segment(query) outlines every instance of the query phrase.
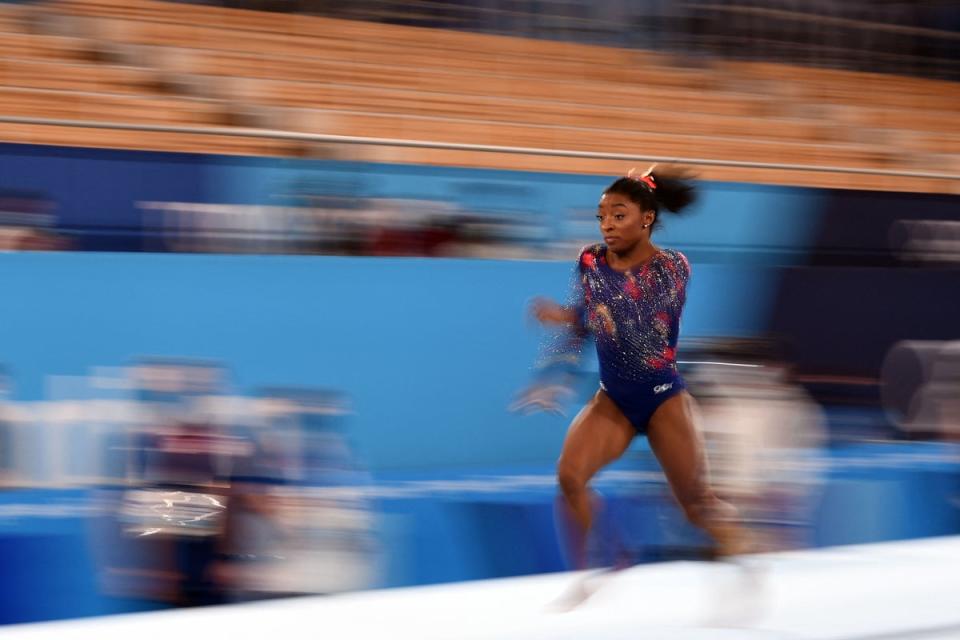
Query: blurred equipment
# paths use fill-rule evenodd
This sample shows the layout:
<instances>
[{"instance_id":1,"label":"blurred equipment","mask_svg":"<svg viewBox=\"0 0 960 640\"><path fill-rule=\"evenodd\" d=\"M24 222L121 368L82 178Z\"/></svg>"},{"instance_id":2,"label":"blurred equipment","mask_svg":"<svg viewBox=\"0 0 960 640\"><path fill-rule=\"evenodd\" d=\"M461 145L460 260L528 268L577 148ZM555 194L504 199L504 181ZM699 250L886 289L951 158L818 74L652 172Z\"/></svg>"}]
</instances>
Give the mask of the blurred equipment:
<instances>
[{"instance_id":1,"label":"blurred equipment","mask_svg":"<svg viewBox=\"0 0 960 640\"><path fill-rule=\"evenodd\" d=\"M226 371L218 364L185 359L144 359L130 369L141 414L126 436L127 444L125 454L126 482L119 495L113 493L115 526L112 539L104 540L105 586L108 593L124 597L137 597L182 605L209 604L218 599L210 573L229 505L229 471L253 453L251 443L233 433L229 424L220 424L208 409L208 399L224 393Z\"/></svg>"},{"instance_id":2,"label":"blurred equipment","mask_svg":"<svg viewBox=\"0 0 960 640\"><path fill-rule=\"evenodd\" d=\"M789 364L778 359L770 341L758 339L714 340L706 351L699 353L689 380L701 409L701 423L707 446L711 475L717 492L737 507L744 522L753 531L759 550L777 550L812 546L812 526L824 473L821 462L826 441L825 418L821 409L800 385L791 382Z\"/></svg>"},{"instance_id":3,"label":"blurred equipment","mask_svg":"<svg viewBox=\"0 0 960 640\"><path fill-rule=\"evenodd\" d=\"M232 601L275 595L337 592L373 587L376 576L375 518L363 488L371 484L351 451L345 427L349 411L344 397L336 391L306 388L267 388L256 399L257 426L249 432L254 454L235 470L231 478L230 503L216 571L221 588Z\"/></svg>"},{"instance_id":4,"label":"blurred equipment","mask_svg":"<svg viewBox=\"0 0 960 640\"><path fill-rule=\"evenodd\" d=\"M950 440L960 440L960 341L920 341L909 340L899 342L891 347L884 360L881 373L881 395L884 409L891 420L896 424L911 438L934 438Z\"/></svg>"}]
</instances>

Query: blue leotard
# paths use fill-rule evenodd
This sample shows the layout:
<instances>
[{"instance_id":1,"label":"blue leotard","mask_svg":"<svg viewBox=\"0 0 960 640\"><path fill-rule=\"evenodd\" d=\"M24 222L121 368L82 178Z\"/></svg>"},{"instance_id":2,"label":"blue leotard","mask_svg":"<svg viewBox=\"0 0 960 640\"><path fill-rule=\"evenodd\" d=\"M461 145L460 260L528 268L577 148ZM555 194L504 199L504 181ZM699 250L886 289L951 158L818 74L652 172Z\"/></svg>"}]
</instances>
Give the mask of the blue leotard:
<instances>
[{"instance_id":1,"label":"blue leotard","mask_svg":"<svg viewBox=\"0 0 960 640\"><path fill-rule=\"evenodd\" d=\"M615 270L608 265L605 245L599 244L585 247L579 255L572 291L571 308L576 311L578 323L553 338L541 363L543 372L571 367L577 361L583 339L589 335L594 337L600 369L600 385L640 433L644 433L651 416L662 403L686 387L677 369L676 356L680 320L686 297L686 286L690 273L689 262L683 254L674 250L658 250L648 261L625 272Z\"/></svg>"}]
</instances>

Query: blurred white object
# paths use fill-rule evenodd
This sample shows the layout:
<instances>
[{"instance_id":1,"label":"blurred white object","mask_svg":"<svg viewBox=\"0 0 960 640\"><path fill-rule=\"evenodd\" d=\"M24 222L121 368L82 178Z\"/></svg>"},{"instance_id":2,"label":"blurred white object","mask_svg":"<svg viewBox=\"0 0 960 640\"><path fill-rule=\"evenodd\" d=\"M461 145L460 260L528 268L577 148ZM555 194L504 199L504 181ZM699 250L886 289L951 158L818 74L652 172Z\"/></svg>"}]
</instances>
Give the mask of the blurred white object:
<instances>
[{"instance_id":1,"label":"blurred white object","mask_svg":"<svg viewBox=\"0 0 960 640\"><path fill-rule=\"evenodd\" d=\"M567 573L297 599L7 627L0 635L11 640L65 640L95 638L102 640L227 636L236 640L316 638L320 635L333 638L444 640L558 640L652 638L663 640L804 638L810 640L882 638L956 638L960 632L960 611L956 601L960 578L960 536L764 555L747 559L757 571L748 573L733 563L679 562L647 565L613 573L587 602L567 613L556 613L547 606L584 575Z\"/></svg>"},{"instance_id":2,"label":"blurred white object","mask_svg":"<svg viewBox=\"0 0 960 640\"><path fill-rule=\"evenodd\" d=\"M707 445L712 483L720 495L735 504L745 522L759 533L758 543L767 550L804 546L804 536L812 519L822 477L820 450L825 441L824 417L821 408L801 387L789 383L784 368L772 365L749 367L727 366L723 363L702 363L691 378L709 386L710 393L699 397L701 410L700 423Z\"/></svg>"}]
</instances>

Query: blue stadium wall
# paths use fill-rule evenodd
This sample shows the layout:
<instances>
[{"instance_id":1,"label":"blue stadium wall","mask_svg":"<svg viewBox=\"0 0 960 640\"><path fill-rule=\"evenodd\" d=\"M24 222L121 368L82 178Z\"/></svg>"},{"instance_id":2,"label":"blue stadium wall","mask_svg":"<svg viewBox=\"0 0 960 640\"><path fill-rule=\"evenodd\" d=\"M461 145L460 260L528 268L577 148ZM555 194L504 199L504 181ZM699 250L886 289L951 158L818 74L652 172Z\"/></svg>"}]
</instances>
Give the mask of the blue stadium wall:
<instances>
[{"instance_id":1,"label":"blue stadium wall","mask_svg":"<svg viewBox=\"0 0 960 640\"><path fill-rule=\"evenodd\" d=\"M91 248L124 251L0 254L0 361L13 376L15 401L45 400L47 375L87 375L93 366L122 366L142 355L209 358L230 368L232 392L247 393L266 385L307 385L341 389L352 398L351 436L362 460L379 479L421 480L519 475L549 476L567 421L553 416L518 417L505 408L528 379L540 335L524 318L524 308L533 295L564 296L571 262L135 253L142 201L275 204L285 185L313 179L364 197L438 199L481 210L501 208L535 219L561 238L572 210L589 215L607 178L590 176L6 145L0 145L0 189L37 190L56 203L61 228L127 230ZM695 269L681 333L688 337L791 332L811 366L875 373L884 349L895 339L953 339L959 324L956 269L904 270L883 259L884 221L898 212L924 217L956 218L956 197L866 193L705 182L701 202L688 216L669 220L658 241L688 251ZM388 549L383 585L414 584L552 570L562 567L552 535L550 487L532 492L505 490L495 495L423 493L412 502L384 501L384 543ZM0 518L0 555L10 577L0 582L0 623L143 609L146 603L125 603L98 597L83 491L36 489L6 492L0 504L7 513L35 514ZM906 443L902 449L839 451L817 525L816 544L833 544L956 532L960 523L950 501L957 491L955 455ZM657 497L636 526L656 540L664 508L679 523L669 502ZM936 315L911 312L933 298L939 302ZM857 522L843 516L855 508L868 516ZM875 264L858 264L868 253Z\"/></svg>"}]
</instances>

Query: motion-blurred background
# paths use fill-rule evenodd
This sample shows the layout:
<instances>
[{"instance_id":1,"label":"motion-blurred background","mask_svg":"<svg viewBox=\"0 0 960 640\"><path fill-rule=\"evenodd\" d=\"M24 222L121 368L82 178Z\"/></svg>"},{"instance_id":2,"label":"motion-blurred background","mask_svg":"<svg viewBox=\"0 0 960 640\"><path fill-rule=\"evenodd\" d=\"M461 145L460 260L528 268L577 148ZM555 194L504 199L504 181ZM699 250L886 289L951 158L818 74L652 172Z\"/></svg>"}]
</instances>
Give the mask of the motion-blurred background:
<instances>
[{"instance_id":1,"label":"motion-blurred background","mask_svg":"<svg viewBox=\"0 0 960 640\"><path fill-rule=\"evenodd\" d=\"M566 567L554 536L552 475L567 419L510 414L506 407L528 380L541 336L523 315L532 295L562 297L578 248L597 239L593 210L604 186L631 167L671 159L695 167L703 181L700 201L689 215L667 221L654 240L688 254L694 271L681 337L680 365L700 403L717 484L737 504L766 549L798 548L960 533L960 8L955 1L765 0L585 0L156 2L147 0L0 2L0 480L0 622L9 623L265 598L559 571ZM705 540L683 523L642 441L597 481L608 507L598 527L615 546L595 550L597 563L699 557ZM578 390L583 398L597 387L595 367L586 367Z\"/></svg>"}]
</instances>

